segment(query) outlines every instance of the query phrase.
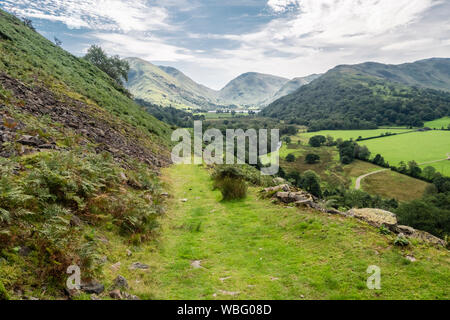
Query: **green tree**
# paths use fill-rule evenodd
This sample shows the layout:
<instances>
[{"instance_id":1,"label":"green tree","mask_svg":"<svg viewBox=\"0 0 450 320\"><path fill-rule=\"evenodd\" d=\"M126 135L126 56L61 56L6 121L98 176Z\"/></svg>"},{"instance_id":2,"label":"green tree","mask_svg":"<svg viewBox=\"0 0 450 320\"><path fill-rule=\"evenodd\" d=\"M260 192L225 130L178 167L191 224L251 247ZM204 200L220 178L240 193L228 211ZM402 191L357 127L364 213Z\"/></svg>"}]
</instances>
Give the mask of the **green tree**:
<instances>
[{"instance_id":1,"label":"green tree","mask_svg":"<svg viewBox=\"0 0 450 320\"><path fill-rule=\"evenodd\" d=\"M430 181L434 179L436 173L436 169L434 167L428 166L423 170L423 174L426 179L430 180Z\"/></svg>"},{"instance_id":2,"label":"green tree","mask_svg":"<svg viewBox=\"0 0 450 320\"><path fill-rule=\"evenodd\" d=\"M115 56L109 57L101 47L96 45L92 45L88 50L87 54L84 57L85 59L93 64L110 76L118 85L123 86L123 80L128 81L128 75L130 68L129 64L126 60L121 60L119 56Z\"/></svg>"},{"instance_id":3,"label":"green tree","mask_svg":"<svg viewBox=\"0 0 450 320\"><path fill-rule=\"evenodd\" d=\"M417 163L418 162L412 161L411 160L408 164L408 172L412 177L416 177L417 178L421 176L422 170Z\"/></svg>"},{"instance_id":4,"label":"green tree","mask_svg":"<svg viewBox=\"0 0 450 320\"><path fill-rule=\"evenodd\" d=\"M302 177L300 185L301 189L302 188L313 195L317 197L322 197L322 192L320 182L320 178L314 171L310 170L307 170Z\"/></svg>"},{"instance_id":5,"label":"green tree","mask_svg":"<svg viewBox=\"0 0 450 320\"><path fill-rule=\"evenodd\" d=\"M316 136L311 137L309 142L310 146L315 147L320 147L327 141L324 135L318 135Z\"/></svg>"},{"instance_id":6,"label":"green tree","mask_svg":"<svg viewBox=\"0 0 450 320\"><path fill-rule=\"evenodd\" d=\"M319 159L321 159L319 155L315 154L308 154L305 159L306 163L311 164L315 164L321 160Z\"/></svg>"},{"instance_id":7,"label":"green tree","mask_svg":"<svg viewBox=\"0 0 450 320\"><path fill-rule=\"evenodd\" d=\"M294 162L295 162L296 158L294 154L288 154L286 157L286 161L291 163Z\"/></svg>"}]
</instances>

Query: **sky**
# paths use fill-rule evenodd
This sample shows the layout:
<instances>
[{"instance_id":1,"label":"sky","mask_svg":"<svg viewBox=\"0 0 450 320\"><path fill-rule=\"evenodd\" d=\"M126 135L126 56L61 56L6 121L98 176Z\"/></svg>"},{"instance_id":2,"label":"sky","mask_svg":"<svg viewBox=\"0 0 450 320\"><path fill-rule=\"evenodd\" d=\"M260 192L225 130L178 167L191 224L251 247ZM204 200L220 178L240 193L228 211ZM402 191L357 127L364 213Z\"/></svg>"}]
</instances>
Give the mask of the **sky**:
<instances>
[{"instance_id":1,"label":"sky","mask_svg":"<svg viewBox=\"0 0 450 320\"><path fill-rule=\"evenodd\" d=\"M196 81L215 89L219 89L232 79L245 72L259 72L291 78L325 72L339 64L354 64L369 61L396 64L434 57L450 57L450 0L133 0L0 0L0 8L19 16L30 18L38 31L50 40L56 37L62 41L63 48L78 56L83 55L92 44L100 45L110 54L117 54L123 57L138 57L159 65L165 65L177 68Z\"/></svg>"}]
</instances>

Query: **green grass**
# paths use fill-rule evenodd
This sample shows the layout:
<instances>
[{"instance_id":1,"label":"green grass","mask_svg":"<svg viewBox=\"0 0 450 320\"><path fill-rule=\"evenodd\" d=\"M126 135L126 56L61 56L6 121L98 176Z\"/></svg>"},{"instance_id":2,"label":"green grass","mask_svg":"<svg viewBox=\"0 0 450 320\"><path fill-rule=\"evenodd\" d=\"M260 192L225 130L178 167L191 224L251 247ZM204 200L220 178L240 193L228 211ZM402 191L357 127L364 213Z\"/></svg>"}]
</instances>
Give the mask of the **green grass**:
<instances>
[{"instance_id":1,"label":"green grass","mask_svg":"<svg viewBox=\"0 0 450 320\"><path fill-rule=\"evenodd\" d=\"M168 135L170 128L163 123L157 120L134 102L123 94L113 80L99 69L83 59L77 57L58 47L44 37L25 26L20 20L9 14L0 10L0 32L13 40L0 40L0 70L6 72L11 76L28 84L45 86L58 94L65 95L79 100L88 104L101 107L126 122L141 129L146 133L148 138L160 144L168 144Z\"/></svg>"},{"instance_id":2,"label":"green grass","mask_svg":"<svg viewBox=\"0 0 450 320\"><path fill-rule=\"evenodd\" d=\"M450 132L444 131L431 131L427 132L417 132L377 139L364 141L360 142L361 145L366 145L372 153L372 157L379 153L388 161L393 165L396 165L403 161L407 162L413 160L419 163L423 163L447 158L446 154L450 152Z\"/></svg>"},{"instance_id":3,"label":"green grass","mask_svg":"<svg viewBox=\"0 0 450 320\"><path fill-rule=\"evenodd\" d=\"M398 165L402 160L406 163L413 160L420 164L438 160L442 160L447 158L447 153L450 153L450 131L430 131L426 132L412 132L382 138L357 142L361 145L366 145L371 152L373 158L376 154L380 154L392 165ZM313 135L331 135L336 138L350 139L358 136L367 137L385 132L389 129L380 129L378 130L350 131L322 131L314 133L301 133L297 139L301 139L305 144ZM450 160L429 164L425 164L421 167L431 166L435 167L439 172L446 175L450 175ZM409 130L393 129L388 132L407 132Z\"/></svg>"},{"instance_id":4,"label":"green grass","mask_svg":"<svg viewBox=\"0 0 450 320\"><path fill-rule=\"evenodd\" d=\"M403 133L411 131L410 129L399 128L397 129L385 128L387 129L363 130L330 130L315 132L301 133L300 137L303 141L308 142L311 137L318 135L328 136L329 135L336 139L341 138L344 140L348 140L352 139L355 140L359 138L359 137L366 138L374 137L379 136L386 133Z\"/></svg>"},{"instance_id":5,"label":"green grass","mask_svg":"<svg viewBox=\"0 0 450 320\"><path fill-rule=\"evenodd\" d=\"M304 144L300 145L294 143L290 144L284 144L279 152L281 158L280 163L282 168L287 172L295 171L302 173L308 170L312 170L319 174L325 187L325 183L331 186L341 184L348 188L355 188L357 178L365 174L384 169L371 163L357 160L348 165L342 165L339 160L339 155L336 147L328 147L314 148ZM363 190L373 195L378 195L389 199L394 198L400 201L412 200L421 198L425 189L428 184L420 180L414 179L392 171L391 175L382 175L382 181L378 177L370 179L365 179L362 185ZM311 165L306 163L305 158L308 153L318 154L321 158L319 163ZM284 160L289 153L296 155L296 161L291 163ZM405 194L404 183L407 183L411 186L411 192L409 195ZM267 157L261 157L262 163L267 163ZM297 141L298 137L293 137L292 140ZM434 164L435 165L443 164L442 162Z\"/></svg>"},{"instance_id":6,"label":"green grass","mask_svg":"<svg viewBox=\"0 0 450 320\"><path fill-rule=\"evenodd\" d=\"M442 128L447 129L450 124L450 117L445 117L443 118L428 122L425 123L425 127L433 128L436 129L440 129Z\"/></svg>"},{"instance_id":7,"label":"green grass","mask_svg":"<svg viewBox=\"0 0 450 320\"><path fill-rule=\"evenodd\" d=\"M450 176L450 161L446 160L447 161L443 161L430 164L422 165L421 168L423 169L429 166L433 167L439 172L446 176Z\"/></svg>"},{"instance_id":8,"label":"green grass","mask_svg":"<svg viewBox=\"0 0 450 320\"><path fill-rule=\"evenodd\" d=\"M107 257L111 265L120 261L122 267L117 271L109 269L106 280L109 284L117 274L125 275L131 286L131 292L152 299L366 299L448 299L450 275L448 251L417 244L405 249L398 249L391 244L395 237L379 235L378 230L359 221L274 205L268 200L258 200L257 189L251 189L246 200L231 202L221 202L220 192L211 190L212 182L206 170L198 166L174 166L164 172L165 179L172 187L172 203L167 214L162 220L161 236L157 244L148 244L134 250L133 257L127 257L125 253L127 246L112 239L111 247L115 248ZM369 265L379 265L382 270L382 290L374 291L366 289L366 270ZM136 260L150 265L150 272L128 271L129 265ZM404 257L408 254L414 255L419 261L410 264ZM202 268L194 269L190 263L200 259ZM240 293L235 296L224 295L224 291ZM187 198L189 202L181 203L180 198Z\"/></svg>"},{"instance_id":9,"label":"green grass","mask_svg":"<svg viewBox=\"0 0 450 320\"><path fill-rule=\"evenodd\" d=\"M394 198L401 202L410 201L422 198L426 189L430 184L426 182L404 175L391 171L385 171L365 178L361 184L363 190L371 194L377 194L384 198L389 199ZM409 186L406 189L405 186Z\"/></svg>"}]
</instances>

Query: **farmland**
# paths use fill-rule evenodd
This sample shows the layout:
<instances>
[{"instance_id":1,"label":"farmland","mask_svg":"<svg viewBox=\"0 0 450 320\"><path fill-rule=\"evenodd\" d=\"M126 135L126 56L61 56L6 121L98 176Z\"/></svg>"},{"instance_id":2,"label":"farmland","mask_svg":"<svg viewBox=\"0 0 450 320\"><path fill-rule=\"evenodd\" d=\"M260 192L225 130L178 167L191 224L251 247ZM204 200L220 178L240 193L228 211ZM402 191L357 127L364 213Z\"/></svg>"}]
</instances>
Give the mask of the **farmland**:
<instances>
[{"instance_id":1,"label":"farmland","mask_svg":"<svg viewBox=\"0 0 450 320\"><path fill-rule=\"evenodd\" d=\"M450 161L445 161L447 157L447 153L450 153L450 131L441 131L411 132L403 129L394 129L388 131L394 133L409 132L407 133L370 140L360 141L359 144L367 146L372 153L372 157L379 153L392 165L397 165L402 161L407 162L413 160L422 165L422 168L429 166L433 166L440 172L447 175L450 175ZM298 139L305 143L311 136L318 135L330 135L336 138L348 139L360 136L365 137L376 136L382 133L388 132L386 128L376 130L350 131L323 131L312 133L301 133ZM427 163L432 161L443 160L443 161L429 164Z\"/></svg>"},{"instance_id":2,"label":"farmland","mask_svg":"<svg viewBox=\"0 0 450 320\"><path fill-rule=\"evenodd\" d=\"M317 132L312 132L304 133L300 134L300 139L306 142L312 137L316 135L331 136L336 139L341 138L344 140L354 139L353 140L360 138L358 137L367 138L379 136L383 134L390 133L395 133L399 134L402 133L411 132L411 129L407 129L401 128L395 129L385 128L387 129L363 130L329 130Z\"/></svg>"},{"instance_id":3,"label":"farmland","mask_svg":"<svg viewBox=\"0 0 450 320\"><path fill-rule=\"evenodd\" d=\"M443 118L428 122L425 123L425 127L427 127L435 129L448 128L448 127L450 124L450 117L445 117Z\"/></svg>"},{"instance_id":4,"label":"farmland","mask_svg":"<svg viewBox=\"0 0 450 320\"><path fill-rule=\"evenodd\" d=\"M339 155L337 149L333 147L327 147L315 148L302 144L293 143L289 144L284 144L280 150L281 167L288 173L295 171L301 173L309 170L313 170L320 176L322 183L330 186L341 184L349 188L355 188L355 183L357 178L362 175L382 169L374 164L357 160L348 165L342 165L339 161ZM373 195L378 195L384 198L394 198L400 201L408 201L421 198L429 184L419 180L394 172L381 173L379 178L378 174L363 180L362 189L367 192ZM321 159L318 164L307 164L305 158L308 153L313 153L319 155ZM296 158L294 162L289 162L285 160L288 154L293 154ZM410 186L410 190L405 193L404 185Z\"/></svg>"}]
</instances>

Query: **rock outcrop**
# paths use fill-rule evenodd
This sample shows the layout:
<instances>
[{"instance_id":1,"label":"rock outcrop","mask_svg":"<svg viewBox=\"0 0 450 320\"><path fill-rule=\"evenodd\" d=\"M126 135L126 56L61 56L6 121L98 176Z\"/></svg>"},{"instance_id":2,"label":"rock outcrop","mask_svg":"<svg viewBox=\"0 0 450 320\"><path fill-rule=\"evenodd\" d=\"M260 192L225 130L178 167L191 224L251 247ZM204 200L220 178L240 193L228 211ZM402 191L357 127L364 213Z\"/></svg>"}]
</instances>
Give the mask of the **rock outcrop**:
<instances>
[{"instance_id":1,"label":"rock outcrop","mask_svg":"<svg viewBox=\"0 0 450 320\"><path fill-rule=\"evenodd\" d=\"M448 244L443 240L423 231L417 230L408 226L398 225L398 221L395 214L384 210L374 208L352 209L347 212L342 212L333 208L328 208L315 197L307 192L293 188L286 184L273 187L262 190L263 196L272 197L275 202L286 204L294 204L299 207L304 207L313 209L324 213L342 216L361 220L375 227L379 228L383 226L387 228L393 233L403 235L408 238L414 238L431 244L445 247Z\"/></svg>"}]
</instances>

